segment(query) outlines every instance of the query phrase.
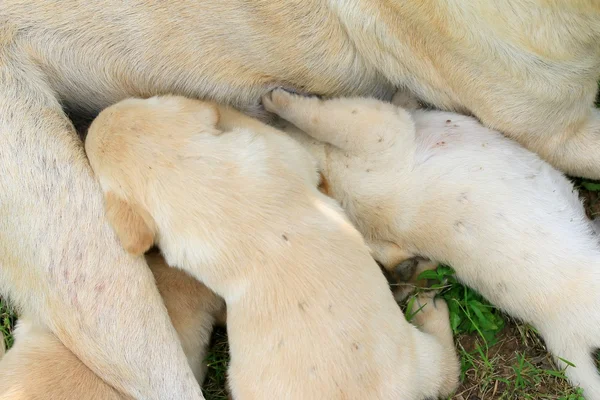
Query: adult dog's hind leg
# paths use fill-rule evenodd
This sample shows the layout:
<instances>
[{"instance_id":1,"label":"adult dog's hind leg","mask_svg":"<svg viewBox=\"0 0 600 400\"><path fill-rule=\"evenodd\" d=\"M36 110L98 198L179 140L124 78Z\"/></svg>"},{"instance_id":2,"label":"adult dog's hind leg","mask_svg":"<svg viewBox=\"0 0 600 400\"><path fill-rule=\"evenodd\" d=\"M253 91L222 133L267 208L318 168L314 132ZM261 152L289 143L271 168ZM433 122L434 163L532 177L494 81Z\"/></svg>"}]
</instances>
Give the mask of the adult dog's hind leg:
<instances>
[{"instance_id":1,"label":"adult dog's hind leg","mask_svg":"<svg viewBox=\"0 0 600 400\"><path fill-rule=\"evenodd\" d=\"M138 399L202 399L201 391L192 374L147 265L142 258L133 258L125 253L105 219L101 193L85 157L82 145L41 72L25 59L19 57L11 45L1 44L0 54L0 288L19 308L50 328L64 344L105 381L124 393Z\"/></svg>"}]
</instances>

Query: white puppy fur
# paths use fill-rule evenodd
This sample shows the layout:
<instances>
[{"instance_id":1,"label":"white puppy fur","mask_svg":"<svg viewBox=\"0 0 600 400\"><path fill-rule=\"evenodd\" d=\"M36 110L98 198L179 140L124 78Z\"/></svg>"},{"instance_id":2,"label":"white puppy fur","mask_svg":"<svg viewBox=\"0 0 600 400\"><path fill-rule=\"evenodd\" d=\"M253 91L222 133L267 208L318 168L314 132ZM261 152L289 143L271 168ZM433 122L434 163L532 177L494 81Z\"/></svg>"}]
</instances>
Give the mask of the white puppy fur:
<instances>
[{"instance_id":1,"label":"white puppy fur","mask_svg":"<svg viewBox=\"0 0 600 400\"><path fill-rule=\"evenodd\" d=\"M216 100L265 116L259 106L259 96L280 85L326 96L391 96L395 87L406 87L424 101L447 110L471 112L487 125L506 133L566 172L600 179L600 110L592 109L600 73L600 8L598 0L507 1L487 0L202 0L165 1L1 0L0 15L0 290L13 306L39 319L90 368L112 385L140 400L197 399L201 396L145 263L125 255L102 214L102 200L77 136L63 109L90 116L126 97L171 93ZM106 287L101 293L94 290L97 285ZM152 329L152 338L143 334Z\"/></svg>"},{"instance_id":2,"label":"white puppy fur","mask_svg":"<svg viewBox=\"0 0 600 400\"><path fill-rule=\"evenodd\" d=\"M337 202L317 191L318 175L314 159L301 146L281 132L230 109L181 97L156 97L145 100L127 99L102 111L90 127L85 148L106 197L107 214L126 250L138 255L156 241L169 263L188 271L225 299L227 306L227 325L231 356L228 379L233 399L421 399L450 393L456 386L459 371L445 302L432 305L430 299L420 298L426 312L416 314L422 331L407 323L360 234L349 224Z\"/></svg>"},{"instance_id":3,"label":"white puppy fur","mask_svg":"<svg viewBox=\"0 0 600 400\"><path fill-rule=\"evenodd\" d=\"M576 364L565 371L572 383L582 385L587 399L600 399L600 380L590 352L600 345L600 250L590 222L572 184L560 173L533 153L469 117L447 112L418 110L407 111L392 104L370 99L344 99L322 100L297 96L281 90L276 90L263 99L266 108L293 124L287 131L316 157L327 181L329 195L341 202L350 219L365 237L376 259L392 271L403 260L417 255L454 266L460 280L478 291L498 307L536 327L552 353ZM565 363L558 359L558 365L565 368Z\"/></svg>"},{"instance_id":4,"label":"white puppy fur","mask_svg":"<svg viewBox=\"0 0 600 400\"><path fill-rule=\"evenodd\" d=\"M50 330L28 315L22 315L14 332L15 341L14 345L0 362L0 398L4 400L64 400L68 399L87 400L118 400L131 398L120 393L106 383L76 357ZM215 318L224 308L224 301L194 278L183 271L168 267L162 257L155 253L149 254L145 257L154 276L171 320L177 331L190 366L200 384L204 379L207 367L204 362Z\"/></svg>"}]
</instances>

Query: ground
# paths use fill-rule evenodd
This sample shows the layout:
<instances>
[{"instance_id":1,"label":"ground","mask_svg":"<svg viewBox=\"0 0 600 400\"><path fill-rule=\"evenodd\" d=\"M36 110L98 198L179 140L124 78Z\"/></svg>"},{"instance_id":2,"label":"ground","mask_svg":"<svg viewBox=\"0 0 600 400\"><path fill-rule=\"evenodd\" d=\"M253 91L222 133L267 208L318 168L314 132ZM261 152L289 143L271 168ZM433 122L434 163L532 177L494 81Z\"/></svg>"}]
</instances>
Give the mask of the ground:
<instances>
[{"instance_id":1,"label":"ground","mask_svg":"<svg viewBox=\"0 0 600 400\"><path fill-rule=\"evenodd\" d=\"M557 371L551 358L533 328L501 313L473 291L455 282L450 267L440 266L436 272L437 281L444 282L439 284L442 297L448 302L451 313L451 321L455 334L456 347L461 357L462 368L461 385L454 395L448 399L454 400L523 400L584 400L579 389L570 387L563 375L562 371ZM218 328L213 335L211 349L206 360L209 367L209 372L203 388L207 400L228 400L225 388L225 378L228 359L226 332ZM600 183L575 179L575 184L585 202L587 212L590 217L600 215ZM10 334L16 320L8 305L0 297L0 330L9 349L12 344L12 338Z\"/></svg>"}]
</instances>

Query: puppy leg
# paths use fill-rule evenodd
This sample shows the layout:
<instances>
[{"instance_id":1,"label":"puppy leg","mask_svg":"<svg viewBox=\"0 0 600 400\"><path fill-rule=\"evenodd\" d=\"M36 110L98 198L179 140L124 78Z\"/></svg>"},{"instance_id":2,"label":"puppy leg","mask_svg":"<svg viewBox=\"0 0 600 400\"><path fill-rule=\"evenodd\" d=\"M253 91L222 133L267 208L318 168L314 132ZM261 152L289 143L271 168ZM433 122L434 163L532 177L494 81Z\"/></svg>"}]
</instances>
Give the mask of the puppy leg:
<instances>
[{"instance_id":1,"label":"puppy leg","mask_svg":"<svg viewBox=\"0 0 600 400\"><path fill-rule=\"evenodd\" d=\"M356 153L388 148L401 132L403 136L403 143L414 143L414 126L410 115L405 111L388 103L366 98L321 100L315 97L307 97L295 95L280 89L276 89L263 97L263 102L267 110L275 113L296 126L315 139L328 143L340 149Z\"/></svg>"},{"instance_id":2,"label":"puppy leg","mask_svg":"<svg viewBox=\"0 0 600 400\"><path fill-rule=\"evenodd\" d=\"M548 349L555 356L554 359L559 369L565 369L565 374L570 382L583 388L585 398L591 400L600 399L600 378L594 359L593 352L597 349L579 335L573 335L566 331L563 327L558 325L547 328L545 331L540 331ZM564 362L563 359L568 361L572 366Z\"/></svg>"},{"instance_id":3,"label":"puppy leg","mask_svg":"<svg viewBox=\"0 0 600 400\"><path fill-rule=\"evenodd\" d=\"M158 289L162 296L173 324L178 334L189 363L197 380L201 385L204 380L208 367L204 361L206 356L211 336L217 317L221 317L225 309L224 300L218 296L203 284L184 271L176 268L169 267L160 254L155 253L145 255L151 270L155 277Z\"/></svg>"},{"instance_id":4,"label":"puppy leg","mask_svg":"<svg viewBox=\"0 0 600 400\"><path fill-rule=\"evenodd\" d=\"M51 400L66 399L89 400L101 399L106 400L124 400L132 398L123 395L110 386L95 374L58 340L56 336L45 327L34 321L26 315L21 315L14 332L15 340L14 345L0 362L0 398L14 400Z\"/></svg>"},{"instance_id":5,"label":"puppy leg","mask_svg":"<svg viewBox=\"0 0 600 400\"><path fill-rule=\"evenodd\" d=\"M81 143L42 73L27 60L6 53L8 47L1 48L0 79L0 246L0 287L19 309L47 326L72 352L105 381L124 393L138 399L203 399L150 272L143 259L129 257L121 247L106 220L100 191L86 160Z\"/></svg>"},{"instance_id":6,"label":"puppy leg","mask_svg":"<svg viewBox=\"0 0 600 400\"><path fill-rule=\"evenodd\" d=\"M420 369L426 369L422 373L423 391L430 396L435 395L442 397L450 395L458 385L460 365L454 345L452 330L450 323L448 306L444 300L436 299L432 296L423 294L418 296L413 307L416 312L411 321L419 330L435 339L437 346L419 348L419 355L423 363L419 363Z\"/></svg>"},{"instance_id":7,"label":"puppy leg","mask_svg":"<svg viewBox=\"0 0 600 400\"><path fill-rule=\"evenodd\" d=\"M416 278L424 271L437 269L438 263L416 255L402 248L394 243L380 240L378 241L366 241L372 256L380 266L390 285L396 301L401 302L414 292L416 287L425 287L428 282L420 281Z\"/></svg>"}]
</instances>

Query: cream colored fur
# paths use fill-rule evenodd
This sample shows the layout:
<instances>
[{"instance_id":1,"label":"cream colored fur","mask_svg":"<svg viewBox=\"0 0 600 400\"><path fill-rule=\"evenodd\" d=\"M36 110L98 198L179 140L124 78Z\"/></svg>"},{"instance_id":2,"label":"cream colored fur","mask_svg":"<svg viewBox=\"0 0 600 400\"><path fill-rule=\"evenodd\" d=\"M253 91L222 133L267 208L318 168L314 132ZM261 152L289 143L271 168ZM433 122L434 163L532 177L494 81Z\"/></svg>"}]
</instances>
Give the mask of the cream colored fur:
<instances>
[{"instance_id":1,"label":"cream colored fur","mask_svg":"<svg viewBox=\"0 0 600 400\"><path fill-rule=\"evenodd\" d=\"M597 0L469 0L261 0L149 1L3 0L0 9L0 250L0 289L22 311L34 315L86 364L114 386L138 399L201 398L192 377L151 277L140 260L126 257L105 222L99 190L91 175L79 141L61 106L92 115L124 97L172 93L218 100L260 115L259 97L279 84L323 95L372 95L388 99L396 86L405 87L426 101L442 108L472 112L487 125L502 130L561 169L577 175L600 178L600 114L591 108L599 73L600 29L599 6ZM153 330L152 338L142 334Z\"/></svg>"},{"instance_id":2,"label":"cream colored fur","mask_svg":"<svg viewBox=\"0 0 600 400\"><path fill-rule=\"evenodd\" d=\"M52 332L26 315L20 317L14 334L15 340L14 345L0 362L0 399L5 400L100 400L123 399L130 398L118 392L102 380L88 368L70 351L64 346ZM203 381L206 371L205 358L215 317L224 307L223 301L205 286L184 272L167 266L159 254L148 254L146 258L173 323L178 333L192 369L199 383ZM148 331L146 335L151 337L154 332Z\"/></svg>"},{"instance_id":3,"label":"cream colored fur","mask_svg":"<svg viewBox=\"0 0 600 400\"><path fill-rule=\"evenodd\" d=\"M225 299L227 306L227 326L231 358L228 379L233 399L362 399L419 399L449 394L457 385L458 367L446 305L442 301L433 307L431 299L421 298L427 309L420 317L421 331L406 322L360 234L350 225L337 203L317 190L318 176L313 157L284 133L229 109L205 102L178 97L154 97L146 100L129 98L106 109L92 122L86 141L86 151L106 197L107 214L124 246L136 256L156 242L169 263L191 273Z\"/></svg>"},{"instance_id":4,"label":"cream colored fur","mask_svg":"<svg viewBox=\"0 0 600 400\"><path fill-rule=\"evenodd\" d=\"M341 203L350 219L364 236L372 249L374 257L391 270L408 257L421 256L454 266L458 279L477 290L495 305L536 327L552 353L575 364L577 368L568 368L565 373L572 383L582 385L586 399L600 400L600 379L590 353L600 346L600 249L591 224L572 184L559 172L534 154L496 132L484 127L471 117L441 111L407 110L373 99L336 99L325 101L297 96L277 89L264 99L266 108L293 124L287 131L316 157L329 186L329 194ZM557 358L560 367L567 366Z\"/></svg>"}]
</instances>

